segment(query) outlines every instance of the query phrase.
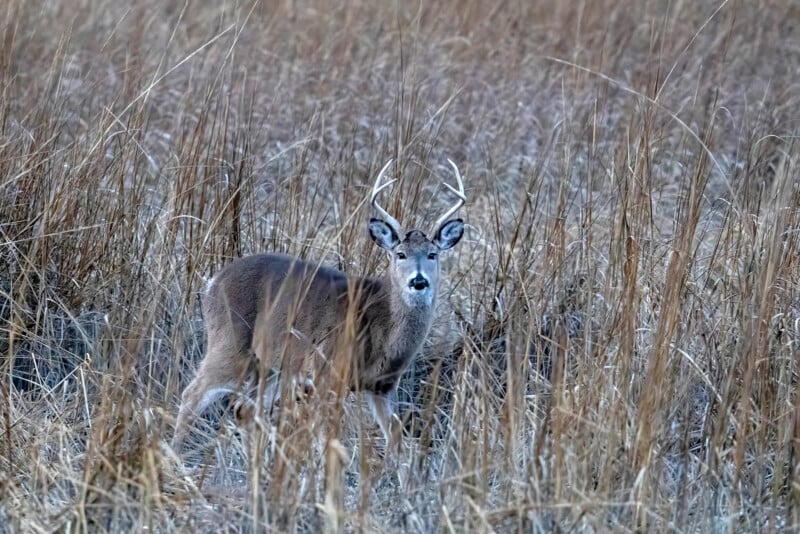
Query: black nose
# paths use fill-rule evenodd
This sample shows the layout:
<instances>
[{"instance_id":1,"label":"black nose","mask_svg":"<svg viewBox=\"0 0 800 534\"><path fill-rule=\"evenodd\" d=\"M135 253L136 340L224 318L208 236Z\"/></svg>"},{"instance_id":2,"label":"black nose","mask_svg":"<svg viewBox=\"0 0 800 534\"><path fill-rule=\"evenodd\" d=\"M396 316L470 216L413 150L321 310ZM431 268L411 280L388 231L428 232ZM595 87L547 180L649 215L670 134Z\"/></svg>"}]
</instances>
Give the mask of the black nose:
<instances>
[{"instance_id":1,"label":"black nose","mask_svg":"<svg viewBox=\"0 0 800 534\"><path fill-rule=\"evenodd\" d=\"M409 287L411 287L419 291L423 290L429 287L429 282L426 278L419 274L412 279L411 279L409 283Z\"/></svg>"}]
</instances>

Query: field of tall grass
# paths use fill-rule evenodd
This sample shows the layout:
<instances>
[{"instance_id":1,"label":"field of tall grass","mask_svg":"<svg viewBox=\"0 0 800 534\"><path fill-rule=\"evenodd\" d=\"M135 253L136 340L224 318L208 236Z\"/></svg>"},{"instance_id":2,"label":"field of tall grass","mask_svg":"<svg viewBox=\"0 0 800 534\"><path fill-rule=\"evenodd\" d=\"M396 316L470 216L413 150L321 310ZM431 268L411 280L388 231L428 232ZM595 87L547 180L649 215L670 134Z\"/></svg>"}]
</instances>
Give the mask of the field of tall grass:
<instances>
[{"instance_id":1,"label":"field of tall grass","mask_svg":"<svg viewBox=\"0 0 800 534\"><path fill-rule=\"evenodd\" d=\"M579 531L772 532L800 530L800 143L800 1L581 0L390 2L299 0L138 0L6 0L0 10L0 532L242 531L522 532ZM400 455L381 454L380 433L357 399L318 395L285 409L273 428L262 426L248 455L227 402L221 402L196 426L204 445L181 458L169 446L181 391L192 377L205 345L200 299L206 280L238 256L265 251L286 252L358 275L381 273L387 260L367 236L368 196L377 172L390 157L398 161L384 205L408 227L427 228L453 198L441 184L452 179L448 157L460 165L467 192L465 239L443 259L443 282L433 332L400 387L406 431Z\"/></svg>"}]
</instances>

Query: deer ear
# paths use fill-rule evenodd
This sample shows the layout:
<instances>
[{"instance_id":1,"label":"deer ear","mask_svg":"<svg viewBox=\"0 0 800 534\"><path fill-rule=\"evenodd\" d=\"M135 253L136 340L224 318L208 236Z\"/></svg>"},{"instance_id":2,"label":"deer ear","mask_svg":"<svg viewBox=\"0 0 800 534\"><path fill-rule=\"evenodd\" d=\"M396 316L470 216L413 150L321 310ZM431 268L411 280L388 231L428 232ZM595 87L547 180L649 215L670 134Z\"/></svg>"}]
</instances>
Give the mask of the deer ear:
<instances>
[{"instance_id":1,"label":"deer ear","mask_svg":"<svg viewBox=\"0 0 800 534\"><path fill-rule=\"evenodd\" d=\"M399 237L393 228L383 220L375 218L371 218L369 224L369 229L370 235L374 242L380 247L388 251L390 251L396 247L399 243Z\"/></svg>"},{"instance_id":2,"label":"deer ear","mask_svg":"<svg viewBox=\"0 0 800 534\"><path fill-rule=\"evenodd\" d=\"M463 220L459 218L448 221L439 228L433 240L434 244L442 250L446 250L451 248L457 244L463 236L464 228Z\"/></svg>"}]
</instances>

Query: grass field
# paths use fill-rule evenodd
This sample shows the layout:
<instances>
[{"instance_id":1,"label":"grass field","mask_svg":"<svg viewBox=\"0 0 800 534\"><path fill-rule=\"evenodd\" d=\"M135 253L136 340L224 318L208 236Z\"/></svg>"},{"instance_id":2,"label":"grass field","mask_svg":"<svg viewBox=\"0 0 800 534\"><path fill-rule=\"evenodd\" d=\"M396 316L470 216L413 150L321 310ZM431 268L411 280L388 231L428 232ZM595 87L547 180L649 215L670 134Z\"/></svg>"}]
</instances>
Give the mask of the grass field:
<instances>
[{"instance_id":1,"label":"grass field","mask_svg":"<svg viewBox=\"0 0 800 534\"><path fill-rule=\"evenodd\" d=\"M800 530L800 142L800 1L582 0L392 2L101 0L6 0L0 14L0 532L256 531L503 532L770 532ZM390 157L399 163L387 207L409 227L427 228L451 200L441 182L453 181L447 157L463 170L467 194L465 238L445 259L436 323L423 352L401 384L408 430L400 456L382 460L377 429L357 400L314 396L278 420L274 441L247 454L224 402L206 420L207 447L181 462L168 446L182 389L191 378L205 348L199 299L206 280L235 258L252 252L283 251L360 275L382 272L387 260L367 237L368 193L377 172Z\"/></svg>"}]
</instances>

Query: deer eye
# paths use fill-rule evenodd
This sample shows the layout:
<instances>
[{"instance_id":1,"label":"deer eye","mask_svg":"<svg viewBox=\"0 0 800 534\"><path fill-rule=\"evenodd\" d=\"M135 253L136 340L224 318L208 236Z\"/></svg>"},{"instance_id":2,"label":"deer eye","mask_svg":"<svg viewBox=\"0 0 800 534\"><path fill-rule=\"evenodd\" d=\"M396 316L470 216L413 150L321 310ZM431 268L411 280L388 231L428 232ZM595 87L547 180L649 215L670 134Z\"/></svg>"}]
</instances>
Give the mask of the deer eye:
<instances>
[{"instance_id":1,"label":"deer eye","mask_svg":"<svg viewBox=\"0 0 800 534\"><path fill-rule=\"evenodd\" d=\"M406 254L403 252L397 252L396 257L401 260L406 259Z\"/></svg>"},{"instance_id":2,"label":"deer eye","mask_svg":"<svg viewBox=\"0 0 800 534\"><path fill-rule=\"evenodd\" d=\"M431 260L435 260L438 256L438 254L434 252L432 252L428 254L428 259Z\"/></svg>"}]
</instances>

